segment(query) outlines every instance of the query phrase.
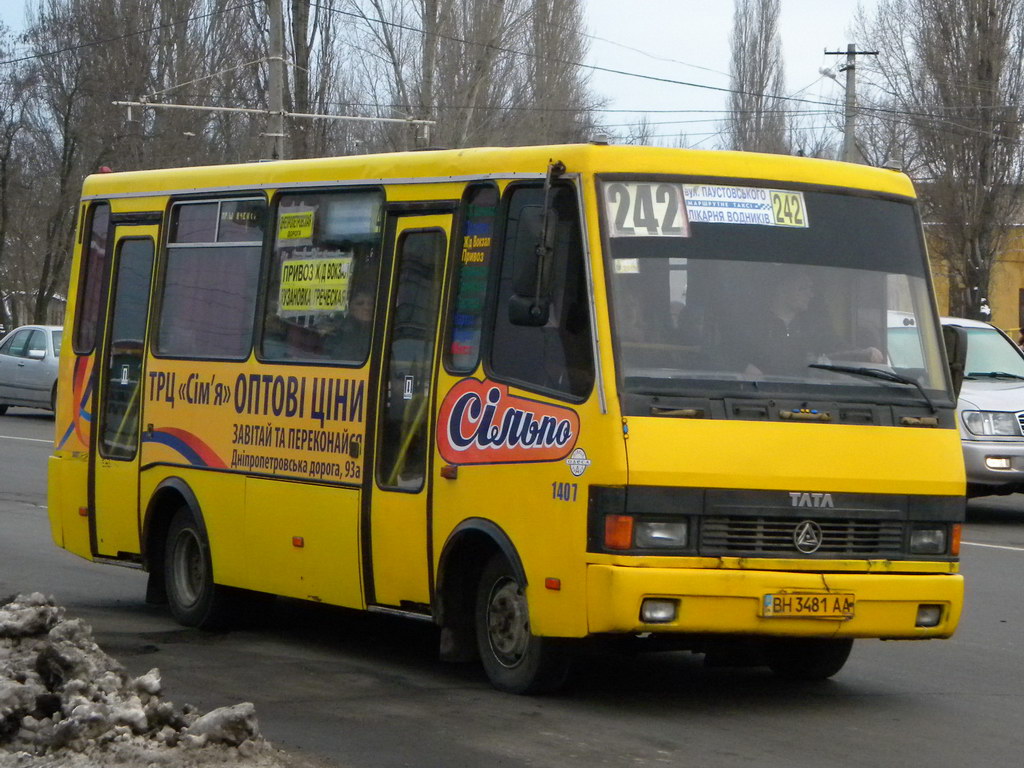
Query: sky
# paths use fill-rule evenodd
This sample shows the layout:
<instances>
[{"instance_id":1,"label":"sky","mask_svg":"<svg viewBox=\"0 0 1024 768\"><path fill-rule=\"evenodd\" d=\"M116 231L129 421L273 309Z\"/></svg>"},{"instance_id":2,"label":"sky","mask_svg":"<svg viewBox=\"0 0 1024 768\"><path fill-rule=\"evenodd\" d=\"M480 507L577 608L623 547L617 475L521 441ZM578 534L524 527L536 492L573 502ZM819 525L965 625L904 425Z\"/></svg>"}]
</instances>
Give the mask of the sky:
<instances>
[{"instance_id":1,"label":"sky","mask_svg":"<svg viewBox=\"0 0 1024 768\"><path fill-rule=\"evenodd\" d=\"M729 37L732 25L733 3L728 0L584 0L590 49L586 64L725 89L729 84ZM646 111L655 143L671 143L681 131L686 134L686 145L713 147L728 97L725 93L597 71L591 73L593 91L606 100L606 110L636 110L630 113L602 112L600 121L615 133L626 130L617 126L634 122ZM836 82L818 74L821 67L837 67L842 57L824 55L823 50L843 50L853 41L848 33L858 4L857 0L781 0L780 32L785 66L786 94L817 100L842 100L842 89ZM0 0L0 19L15 31L23 26L25 0ZM713 110L717 112L658 113L650 110ZM879 0L860 0L869 10ZM815 126L828 123L823 118Z\"/></svg>"},{"instance_id":2,"label":"sky","mask_svg":"<svg viewBox=\"0 0 1024 768\"><path fill-rule=\"evenodd\" d=\"M733 19L733 3L726 0L634 0L630 3L619 0L586 0L590 41L588 64L715 87L729 87L729 40ZM819 74L819 68L836 68L845 57L824 55L824 49L845 51L848 43L856 43L849 33L858 4L857 0L782 0L779 26L785 69L785 92L790 96L801 90L800 98L830 101L843 99L843 90L836 82ZM714 146L716 129L728 100L727 94L698 88L654 82L602 72L592 72L591 83L595 90L609 99L609 108L638 110L637 114L603 113L603 122L607 125L636 121L640 110L717 110L717 113L647 113L657 143L669 142L682 131L687 135L687 146ZM878 0L862 0L863 7L873 10ZM666 123L680 120L705 122ZM814 125L826 125L823 118Z\"/></svg>"}]
</instances>

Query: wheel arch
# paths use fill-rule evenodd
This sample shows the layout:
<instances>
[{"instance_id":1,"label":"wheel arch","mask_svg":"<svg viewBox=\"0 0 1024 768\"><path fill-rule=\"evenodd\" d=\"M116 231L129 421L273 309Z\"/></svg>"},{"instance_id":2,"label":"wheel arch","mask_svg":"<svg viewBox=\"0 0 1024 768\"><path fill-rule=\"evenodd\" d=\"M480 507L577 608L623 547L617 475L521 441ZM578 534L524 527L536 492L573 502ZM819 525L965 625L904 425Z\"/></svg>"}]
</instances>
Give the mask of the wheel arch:
<instances>
[{"instance_id":1,"label":"wheel arch","mask_svg":"<svg viewBox=\"0 0 1024 768\"><path fill-rule=\"evenodd\" d=\"M152 569L154 558L162 557L163 542L172 516L183 504L189 508L203 535L208 536L200 504L194 492L184 479L174 476L162 481L154 491L147 505L143 523L142 536L142 552L143 562L148 570Z\"/></svg>"},{"instance_id":2,"label":"wheel arch","mask_svg":"<svg viewBox=\"0 0 1024 768\"><path fill-rule=\"evenodd\" d=\"M162 481L154 491L148 502L143 520L141 540L141 551L143 566L149 575L147 583L146 602L152 604L163 604L167 602L167 597L163 563L167 532L175 512L183 506L188 507L204 537L208 538L203 515L197 497L186 481L180 477L172 476Z\"/></svg>"},{"instance_id":3,"label":"wheel arch","mask_svg":"<svg viewBox=\"0 0 1024 768\"><path fill-rule=\"evenodd\" d=\"M508 534L494 522L483 518L468 518L460 523L449 535L442 548L436 574L433 611L436 623L442 627L442 657L452 660L464 660L473 654L474 639L473 616L477 583L488 561L496 554L502 553L523 585L527 584L525 569L515 546Z\"/></svg>"}]
</instances>

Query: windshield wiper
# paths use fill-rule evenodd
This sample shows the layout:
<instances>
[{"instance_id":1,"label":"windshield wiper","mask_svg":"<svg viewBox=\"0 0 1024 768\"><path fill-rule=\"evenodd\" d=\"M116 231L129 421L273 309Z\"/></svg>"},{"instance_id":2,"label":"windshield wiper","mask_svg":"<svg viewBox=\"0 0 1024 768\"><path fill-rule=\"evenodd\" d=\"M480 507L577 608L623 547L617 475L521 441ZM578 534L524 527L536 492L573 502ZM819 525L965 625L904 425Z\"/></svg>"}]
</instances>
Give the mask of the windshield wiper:
<instances>
[{"instance_id":1,"label":"windshield wiper","mask_svg":"<svg viewBox=\"0 0 1024 768\"><path fill-rule=\"evenodd\" d=\"M994 378L1008 378L1018 380L1024 380L1024 376L1002 371L991 371L987 372L976 371L965 374L966 378L975 378L979 377Z\"/></svg>"},{"instance_id":2,"label":"windshield wiper","mask_svg":"<svg viewBox=\"0 0 1024 768\"><path fill-rule=\"evenodd\" d=\"M933 414L939 412L918 381L883 369L863 367L842 366L829 364L815 364L807 366L812 368L868 377L896 383L914 386L928 405Z\"/></svg>"}]
</instances>

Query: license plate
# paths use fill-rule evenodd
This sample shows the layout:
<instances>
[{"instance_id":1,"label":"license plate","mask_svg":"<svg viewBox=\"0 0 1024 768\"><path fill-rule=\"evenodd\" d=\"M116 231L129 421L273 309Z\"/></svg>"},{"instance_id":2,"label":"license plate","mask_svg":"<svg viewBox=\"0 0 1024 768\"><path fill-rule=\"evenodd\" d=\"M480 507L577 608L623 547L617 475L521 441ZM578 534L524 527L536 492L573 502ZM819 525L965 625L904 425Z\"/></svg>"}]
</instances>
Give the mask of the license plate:
<instances>
[{"instance_id":1,"label":"license plate","mask_svg":"<svg viewBox=\"0 0 1024 768\"><path fill-rule=\"evenodd\" d=\"M784 592L763 595L761 616L765 617L850 619L854 616L855 595L851 593L808 593Z\"/></svg>"}]
</instances>

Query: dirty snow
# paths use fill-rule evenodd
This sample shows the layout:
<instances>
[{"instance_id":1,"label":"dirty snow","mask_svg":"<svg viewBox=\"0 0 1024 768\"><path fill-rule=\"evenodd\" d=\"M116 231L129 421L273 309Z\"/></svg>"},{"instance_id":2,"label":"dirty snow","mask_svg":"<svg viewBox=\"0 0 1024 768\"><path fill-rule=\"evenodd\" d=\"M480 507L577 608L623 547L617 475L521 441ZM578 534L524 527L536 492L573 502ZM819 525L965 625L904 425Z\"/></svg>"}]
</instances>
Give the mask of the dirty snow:
<instances>
[{"instance_id":1,"label":"dirty snow","mask_svg":"<svg viewBox=\"0 0 1024 768\"><path fill-rule=\"evenodd\" d=\"M114 766L206 768L232 765L263 768L309 765L274 749L261 735L253 703L242 703L201 714L188 704L179 708L162 697L160 672L156 668L134 679L93 641L91 629L79 619L66 618L64 609L40 593L0 599L0 768L96 768Z\"/></svg>"}]
</instances>

